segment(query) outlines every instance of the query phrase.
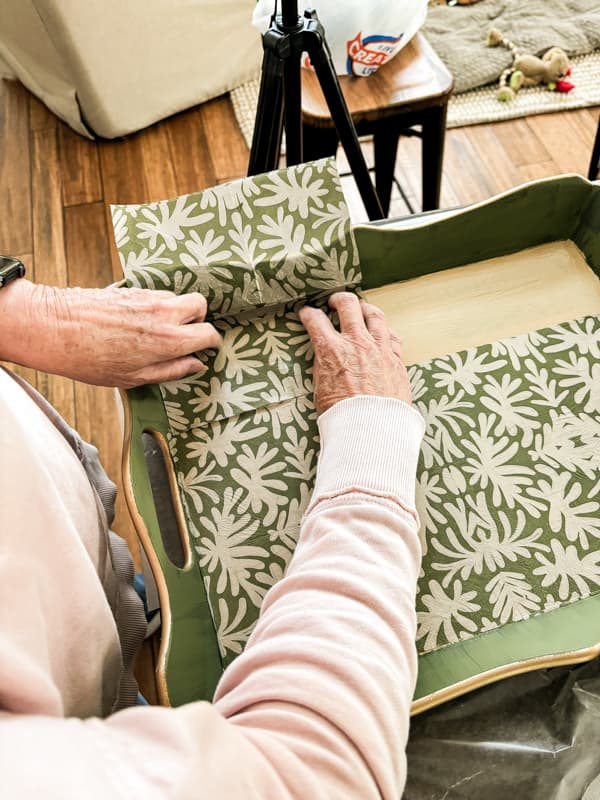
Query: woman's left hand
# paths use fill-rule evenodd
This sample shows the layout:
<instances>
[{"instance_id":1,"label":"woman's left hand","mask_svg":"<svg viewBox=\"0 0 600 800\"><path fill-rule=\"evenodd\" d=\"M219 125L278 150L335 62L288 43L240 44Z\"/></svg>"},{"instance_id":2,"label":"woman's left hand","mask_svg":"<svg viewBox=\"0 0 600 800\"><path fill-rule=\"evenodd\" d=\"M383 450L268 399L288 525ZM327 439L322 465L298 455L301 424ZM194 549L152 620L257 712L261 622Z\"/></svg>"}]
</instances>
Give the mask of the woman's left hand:
<instances>
[{"instance_id":1,"label":"woman's left hand","mask_svg":"<svg viewBox=\"0 0 600 800\"><path fill-rule=\"evenodd\" d=\"M110 287L99 289L59 288L35 284L20 278L0 291L0 358L29 367L61 375L92 384L128 388L145 383L170 381L205 369L193 354L202 349L219 347L222 339L216 329L205 321L206 300L199 292L178 296L170 292Z\"/></svg>"}]
</instances>

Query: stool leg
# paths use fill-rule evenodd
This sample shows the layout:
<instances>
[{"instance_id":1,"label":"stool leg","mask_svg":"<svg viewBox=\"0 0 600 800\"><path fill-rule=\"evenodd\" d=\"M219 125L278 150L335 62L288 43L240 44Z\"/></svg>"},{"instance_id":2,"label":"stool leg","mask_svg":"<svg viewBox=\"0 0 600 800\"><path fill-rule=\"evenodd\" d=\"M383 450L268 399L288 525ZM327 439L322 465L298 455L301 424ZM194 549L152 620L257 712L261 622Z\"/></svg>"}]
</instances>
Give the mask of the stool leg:
<instances>
[{"instance_id":1,"label":"stool leg","mask_svg":"<svg viewBox=\"0 0 600 800\"><path fill-rule=\"evenodd\" d=\"M302 129L303 147L303 159L305 162L335 155L336 153L339 141L336 131L332 128L320 128L311 126L303 123Z\"/></svg>"},{"instance_id":2,"label":"stool leg","mask_svg":"<svg viewBox=\"0 0 600 800\"><path fill-rule=\"evenodd\" d=\"M430 108L423 112L422 131L422 189L423 199L422 210L427 211L439 208L441 183L446 121L447 105Z\"/></svg>"},{"instance_id":3,"label":"stool leg","mask_svg":"<svg viewBox=\"0 0 600 800\"><path fill-rule=\"evenodd\" d=\"M386 129L374 131L374 153L376 190L383 210L384 216L388 216L397 151L399 135Z\"/></svg>"},{"instance_id":4,"label":"stool leg","mask_svg":"<svg viewBox=\"0 0 600 800\"><path fill-rule=\"evenodd\" d=\"M594 181L598 178L598 174L600 171L600 118L599 118L597 131L588 173L588 180Z\"/></svg>"}]
</instances>

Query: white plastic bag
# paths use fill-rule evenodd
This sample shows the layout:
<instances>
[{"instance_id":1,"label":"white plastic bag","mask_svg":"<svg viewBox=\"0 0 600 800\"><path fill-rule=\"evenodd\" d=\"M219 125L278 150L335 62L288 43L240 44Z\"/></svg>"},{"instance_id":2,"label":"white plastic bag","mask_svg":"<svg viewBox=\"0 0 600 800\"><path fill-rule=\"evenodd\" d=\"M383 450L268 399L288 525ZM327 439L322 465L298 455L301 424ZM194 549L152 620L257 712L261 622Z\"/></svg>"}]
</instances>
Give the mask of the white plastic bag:
<instances>
[{"instance_id":1,"label":"white plastic bag","mask_svg":"<svg viewBox=\"0 0 600 800\"><path fill-rule=\"evenodd\" d=\"M306 7L315 8L318 16L324 27L326 36L333 57L336 73L368 77L397 53L412 37L425 21L428 0L336 0L299 0L298 5L300 15ZM274 5L274 0L258 0L253 15L253 23L262 33L268 28ZM304 57L303 66L309 66L308 59ZM278 0L278 13L281 13L281 0Z\"/></svg>"}]
</instances>

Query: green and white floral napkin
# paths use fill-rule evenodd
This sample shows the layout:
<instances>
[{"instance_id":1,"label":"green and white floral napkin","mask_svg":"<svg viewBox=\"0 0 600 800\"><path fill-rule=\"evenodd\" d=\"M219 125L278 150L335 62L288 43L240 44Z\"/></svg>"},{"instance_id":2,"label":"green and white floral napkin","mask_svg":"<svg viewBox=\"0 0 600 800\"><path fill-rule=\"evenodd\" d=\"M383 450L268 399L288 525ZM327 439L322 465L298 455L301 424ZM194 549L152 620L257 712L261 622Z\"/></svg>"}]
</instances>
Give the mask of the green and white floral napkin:
<instances>
[{"instance_id":1,"label":"green and white floral napkin","mask_svg":"<svg viewBox=\"0 0 600 800\"><path fill-rule=\"evenodd\" d=\"M115 237L124 273L129 285L153 289L168 289L180 294L198 290L208 298L209 319L314 296L325 291L355 286L359 284L358 256L334 160L324 159L310 164L247 178L174 199L143 205L112 206L112 214Z\"/></svg>"},{"instance_id":2,"label":"green and white floral napkin","mask_svg":"<svg viewBox=\"0 0 600 800\"><path fill-rule=\"evenodd\" d=\"M431 360L409 369L414 401L428 423L418 469L417 501L422 524L421 533L424 555L417 605L419 650L425 653L505 624L512 623L598 593L600 581L600 317L592 316Z\"/></svg>"},{"instance_id":3,"label":"green and white floral napkin","mask_svg":"<svg viewBox=\"0 0 600 800\"><path fill-rule=\"evenodd\" d=\"M208 298L208 317L223 335L223 344L217 355L200 354L208 369L205 374L159 386L170 427L168 439L197 566L202 572L224 665L240 652L257 617L260 604L268 588L282 576L297 540L300 519L310 496L319 447L312 387L312 347L296 311L308 299L327 310L324 298L336 289L349 289L359 285L358 255L334 160L328 159L269 173L171 200L140 206L113 206L112 213L119 254L128 285L179 292L201 291Z\"/></svg>"},{"instance_id":4,"label":"green and white floral napkin","mask_svg":"<svg viewBox=\"0 0 600 800\"><path fill-rule=\"evenodd\" d=\"M202 291L209 299L209 317L223 334L223 346L216 356L205 356L207 373L160 386L170 429L168 440L197 567L202 573L224 666L242 650L267 589L282 577L297 540L300 520L310 498L319 445L312 391L312 350L296 311L308 297L318 303L332 290L359 285L358 257L334 164L327 160L243 180L177 199L141 206L115 206L112 215L123 268L130 285L181 292ZM419 651L429 652L593 594L600 589L600 324L598 317L586 318L428 361L409 369L415 403L428 423L418 470L418 501L424 557L417 602Z\"/></svg>"}]
</instances>

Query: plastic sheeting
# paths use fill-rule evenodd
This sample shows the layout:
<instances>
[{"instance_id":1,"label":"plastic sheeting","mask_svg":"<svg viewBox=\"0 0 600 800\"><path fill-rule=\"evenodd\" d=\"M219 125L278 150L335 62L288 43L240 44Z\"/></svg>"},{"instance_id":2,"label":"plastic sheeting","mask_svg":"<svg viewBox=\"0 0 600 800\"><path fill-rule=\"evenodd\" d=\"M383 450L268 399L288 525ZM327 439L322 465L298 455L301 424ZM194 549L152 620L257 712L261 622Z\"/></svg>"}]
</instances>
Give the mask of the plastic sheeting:
<instances>
[{"instance_id":1,"label":"plastic sheeting","mask_svg":"<svg viewBox=\"0 0 600 800\"><path fill-rule=\"evenodd\" d=\"M592 800L600 800L600 658L583 665L535 671L496 683L412 718L408 750L408 780L403 800Z\"/></svg>"},{"instance_id":2,"label":"plastic sheeting","mask_svg":"<svg viewBox=\"0 0 600 800\"><path fill-rule=\"evenodd\" d=\"M298 4L299 13L303 13L304 9L316 8L319 20L323 25L336 72L341 75L367 76L374 73L406 45L424 23L428 6L427 0L345 0L341 2L334 0L301 0ZM263 34L269 26L274 7L274 0L258 0L253 13L253 24ZM283 3L277 3L279 13Z\"/></svg>"}]
</instances>

